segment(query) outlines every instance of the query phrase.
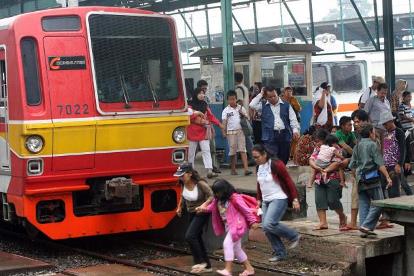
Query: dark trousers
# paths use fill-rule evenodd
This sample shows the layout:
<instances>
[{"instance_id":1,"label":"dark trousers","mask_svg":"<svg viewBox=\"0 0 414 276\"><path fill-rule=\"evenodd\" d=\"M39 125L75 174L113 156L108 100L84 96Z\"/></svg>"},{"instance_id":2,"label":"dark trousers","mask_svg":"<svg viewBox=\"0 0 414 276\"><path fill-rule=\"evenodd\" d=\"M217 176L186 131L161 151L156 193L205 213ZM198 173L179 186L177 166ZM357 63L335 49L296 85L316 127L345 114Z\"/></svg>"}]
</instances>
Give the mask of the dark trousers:
<instances>
[{"instance_id":1,"label":"dark trousers","mask_svg":"<svg viewBox=\"0 0 414 276\"><path fill-rule=\"evenodd\" d=\"M407 181L407 175L406 177L402 171L401 176L401 186L404 191L406 195L413 195L413 192Z\"/></svg>"},{"instance_id":2,"label":"dark trousers","mask_svg":"<svg viewBox=\"0 0 414 276\"><path fill-rule=\"evenodd\" d=\"M261 121L253 120L252 123L253 132L254 140L254 144L259 144L263 142L261 140L262 136L262 130Z\"/></svg>"},{"instance_id":3,"label":"dark trousers","mask_svg":"<svg viewBox=\"0 0 414 276\"><path fill-rule=\"evenodd\" d=\"M392 186L388 189L386 189L386 187L387 183L385 178L381 173L382 187L384 194L384 198L391 198L400 197L401 176L402 175L395 173L395 168L393 167L386 167L391 179L392 179Z\"/></svg>"},{"instance_id":4,"label":"dark trousers","mask_svg":"<svg viewBox=\"0 0 414 276\"><path fill-rule=\"evenodd\" d=\"M204 226L208 223L210 215L208 214L200 214L190 213L189 215L190 219L190 223L185 235L185 238L189 245L192 253L194 264L207 263L207 268L210 268L211 266L204 243L202 237L203 230Z\"/></svg>"},{"instance_id":5,"label":"dark trousers","mask_svg":"<svg viewBox=\"0 0 414 276\"><path fill-rule=\"evenodd\" d=\"M266 149L270 154L277 157L281 160L285 163L286 165L289 160L290 154L291 139L287 139L288 135L290 135L289 131L287 130L284 130L280 131L274 131L273 139L267 141L263 141Z\"/></svg>"}]
</instances>

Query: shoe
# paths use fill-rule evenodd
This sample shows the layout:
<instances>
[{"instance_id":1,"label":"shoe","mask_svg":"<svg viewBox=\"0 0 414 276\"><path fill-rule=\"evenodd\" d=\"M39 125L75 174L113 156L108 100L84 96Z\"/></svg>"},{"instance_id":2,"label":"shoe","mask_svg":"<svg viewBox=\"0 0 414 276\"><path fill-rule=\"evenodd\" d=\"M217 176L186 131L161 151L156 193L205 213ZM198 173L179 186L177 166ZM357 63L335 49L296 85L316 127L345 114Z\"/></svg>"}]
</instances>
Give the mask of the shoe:
<instances>
[{"instance_id":1,"label":"shoe","mask_svg":"<svg viewBox=\"0 0 414 276\"><path fill-rule=\"evenodd\" d=\"M207 265L207 263L198 263L200 264L196 264L191 267L193 269L205 268Z\"/></svg>"},{"instance_id":2,"label":"shoe","mask_svg":"<svg viewBox=\"0 0 414 276\"><path fill-rule=\"evenodd\" d=\"M218 174L211 171L207 173L207 178L211 179L211 178L219 176L218 175Z\"/></svg>"},{"instance_id":3,"label":"shoe","mask_svg":"<svg viewBox=\"0 0 414 276\"><path fill-rule=\"evenodd\" d=\"M250 171L245 171L244 175L247 176L252 174L252 172Z\"/></svg>"},{"instance_id":4,"label":"shoe","mask_svg":"<svg viewBox=\"0 0 414 276\"><path fill-rule=\"evenodd\" d=\"M270 262L277 262L282 261L287 258L284 257L276 256L272 257L267 260Z\"/></svg>"},{"instance_id":5,"label":"shoe","mask_svg":"<svg viewBox=\"0 0 414 276\"><path fill-rule=\"evenodd\" d=\"M200 267L198 268L193 269L189 272L191 273L198 274L207 273L211 273L213 271L211 267L209 268L204 267Z\"/></svg>"},{"instance_id":6,"label":"shoe","mask_svg":"<svg viewBox=\"0 0 414 276\"><path fill-rule=\"evenodd\" d=\"M299 243L301 236L302 235L298 234L297 238L290 244L289 249L293 249L297 247Z\"/></svg>"},{"instance_id":7,"label":"shoe","mask_svg":"<svg viewBox=\"0 0 414 276\"><path fill-rule=\"evenodd\" d=\"M212 171L213 173L217 173L220 174L221 172L221 170L219 168L215 167L213 167Z\"/></svg>"}]
</instances>

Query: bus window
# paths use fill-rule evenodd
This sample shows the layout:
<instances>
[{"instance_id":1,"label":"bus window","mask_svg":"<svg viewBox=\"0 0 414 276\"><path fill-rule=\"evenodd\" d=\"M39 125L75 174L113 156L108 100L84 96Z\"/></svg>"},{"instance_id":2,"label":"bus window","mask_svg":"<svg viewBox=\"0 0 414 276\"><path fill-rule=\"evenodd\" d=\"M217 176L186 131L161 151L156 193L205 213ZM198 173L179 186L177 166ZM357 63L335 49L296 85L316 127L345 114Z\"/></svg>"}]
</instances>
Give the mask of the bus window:
<instances>
[{"instance_id":1,"label":"bus window","mask_svg":"<svg viewBox=\"0 0 414 276\"><path fill-rule=\"evenodd\" d=\"M328 82L328 78L327 67L321 64L312 64L312 70L313 82L313 86L317 87L324 82Z\"/></svg>"},{"instance_id":2,"label":"bus window","mask_svg":"<svg viewBox=\"0 0 414 276\"><path fill-rule=\"evenodd\" d=\"M134 102L163 101L172 101L178 98L178 88L176 64L173 51L172 32L167 20L159 17L104 15L93 14L89 17L90 35L98 96L100 102L109 104Z\"/></svg>"},{"instance_id":3,"label":"bus window","mask_svg":"<svg viewBox=\"0 0 414 276\"><path fill-rule=\"evenodd\" d=\"M27 37L21 40L21 50L23 65L27 104L30 106L40 105L41 101L41 93L39 80L38 63L38 53L37 46L36 42L34 38Z\"/></svg>"},{"instance_id":4,"label":"bus window","mask_svg":"<svg viewBox=\"0 0 414 276\"><path fill-rule=\"evenodd\" d=\"M332 64L331 68L332 80L332 84L335 91L339 93L344 92L360 91L363 88L362 85L363 74L361 70L361 64Z\"/></svg>"}]
</instances>

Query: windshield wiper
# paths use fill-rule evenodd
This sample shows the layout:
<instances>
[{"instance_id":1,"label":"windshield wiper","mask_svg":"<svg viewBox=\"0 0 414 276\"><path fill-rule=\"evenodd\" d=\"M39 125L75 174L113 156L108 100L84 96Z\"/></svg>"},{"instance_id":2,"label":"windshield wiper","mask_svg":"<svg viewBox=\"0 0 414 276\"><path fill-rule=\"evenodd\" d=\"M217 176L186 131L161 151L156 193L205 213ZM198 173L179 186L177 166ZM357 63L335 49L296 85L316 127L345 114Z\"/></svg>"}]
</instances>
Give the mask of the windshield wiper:
<instances>
[{"instance_id":1,"label":"windshield wiper","mask_svg":"<svg viewBox=\"0 0 414 276\"><path fill-rule=\"evenodd\" d=\"M158 96L155 91L153 87L153 85L149 74L147 74L147 80L149 87L150 90L152 94L154 103L153 106L154 107L159 107Z\"/></svg>"},{"instance_id":2,"label":"windshield wiper","mask_svg":"<svg viewBox=\"0 0 414 276\"><path fill-rule=\"evenodd\" d=\"M119 76L122 90L123 94L123 99L124 97L125 106L124 106L127 110L127 108L131 108L130 104L128 103L130 102L129 97L127 90L127 89L124 76L122 75Z\"/></svg>"}]
</instances>

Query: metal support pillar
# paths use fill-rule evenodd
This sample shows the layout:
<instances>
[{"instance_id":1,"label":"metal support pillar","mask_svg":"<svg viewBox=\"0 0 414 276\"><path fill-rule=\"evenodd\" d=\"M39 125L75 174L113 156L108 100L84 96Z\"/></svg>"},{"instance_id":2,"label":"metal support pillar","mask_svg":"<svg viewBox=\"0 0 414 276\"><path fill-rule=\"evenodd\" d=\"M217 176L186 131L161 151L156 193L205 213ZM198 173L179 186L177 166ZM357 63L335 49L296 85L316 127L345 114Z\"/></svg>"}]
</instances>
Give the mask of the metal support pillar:
<instances>
[{"instance_id":1,"label":"metal support pillar","mask_svg":"<svg viewBox=\"0 0 414 276\"><path fill-rule=\"evenodd\" d=\"M258 44L259 44L259 35L258 31L257 16L256 6L256 2L253 2L253 8L254 18L255 34L255 43Z\"/></svg>"},{"instance_id":2,"label":"metal support pillar","mask_svg":"<svg viewBox=\"0 0 414 276\"><path fill-rule=\"evenodd\" d=\"M375 19L375 23L376 39L378 47L377 51L381 49L380 41L379 24L378 11L377 0L373 0L374 9Z\"/></svg>"},{"instance_id":3,"label":"metal support pillar","mask_svg":"<svg viewBox=\"0 0 414 276\"><path fill-rule=\"evenodd\" d=\"M226 101L227 91L234 88L234 75L233 52L233 41L232 18L232 5L231 0L221 0L221 8L222 30L223 66L224 88L224 105Z\"/></svg>"},{"instance_id":4,"label":"metal support pillar","mask_svg":"<svg viewBox=\"0 0 414 276\"><path fill-rule=\"evenodd\" d=\"M206 5L205 5L205 10L206 24L206 28L208 44L208 48L211 48L211 38L209 24L209 19L208 8L207 10L208 6Z\"/></svg>"},{"instance_id":5,"label":"metal support pillar","mask_svg":"<svg viewBox=\"0 0 414 276\"><path fill-rule=\"evenodd\" d=\"M341 33L342 39L342 43L343 51L344 55L346 53L345 38L345 31L343 17L343 4L342 0L339 1L340 11Z\"/></svg>"},{"instance_id":6,"label":"metal support pillar","mask_svg":"<svg viewBox=\"0 0 414 276\"><path fill-rule=\"evenodd\" d=\"M315 45L315 31L313 15L313 10L312 1L314 0L309 0L309 12L310 16L311 32L312 44Z\"/></svg>"},{"instance_id":7,"label":"metal support pillar","mask_svg":"<svg viewBox=\"0 0 414 276\"><path fill-rule=\"evenodd\" d=\"M383 0L383 18L384 40L384 47L385 79L388 84L390 88L389 92L394 90L395 84L395 68L394 49L394 45L393 22L393 10L392 1L387 0Z\"/></svg>"},{"instance_id":8,"label":"metal support pillar","mask_svg":"<svg viewBox=\"0 0 414 276\"><path fill-rule=\"evenodd\" d=\"M203 48L202 45L196 36L191 27L187 21L184 15L185 14L180 13L182 12L180 10L179 12L185 24L188 28L192 35L194 39L200 48Z\"/></svg>"},{"instance_id":9,"label":"metal support pillar","mask_svg":"<svg viewBox=\"0 0 414 276\"><path fill-rule=\"evenodd\" d=\"M378 49L379 51L379 46L375 41L368 28L366 23L359 10L357 6L356 5L354 0L350 0L351 3L359 18L361 23L362 23L363 27L368 35L371 42L377 51Z\"/></svg>"},{"instance_id":10,"label":"metal support pillar","mask_svg":"<svg viewBox=\"0 0 414 276\"><path fill-rule=\"evenodd\" d=\"M241 26L237 20L233 13L232 14L232 18L233 18L241 33L243 37L247 44L250 44L250 42L247 37Z\"/></svg>"},{"instance_id":11,"label":"metal support pillar","mask_svg":"<svg viewBox=\"0 0 414 276\"><path fill-rule=\"evenodd\" d=\"M294 16L286 2L286 0L282 0L283 3L290 16L294 23L299 33L303 40L306 44L309 44L305 36L296 20Z\"/></svg>"}]
</instances>

